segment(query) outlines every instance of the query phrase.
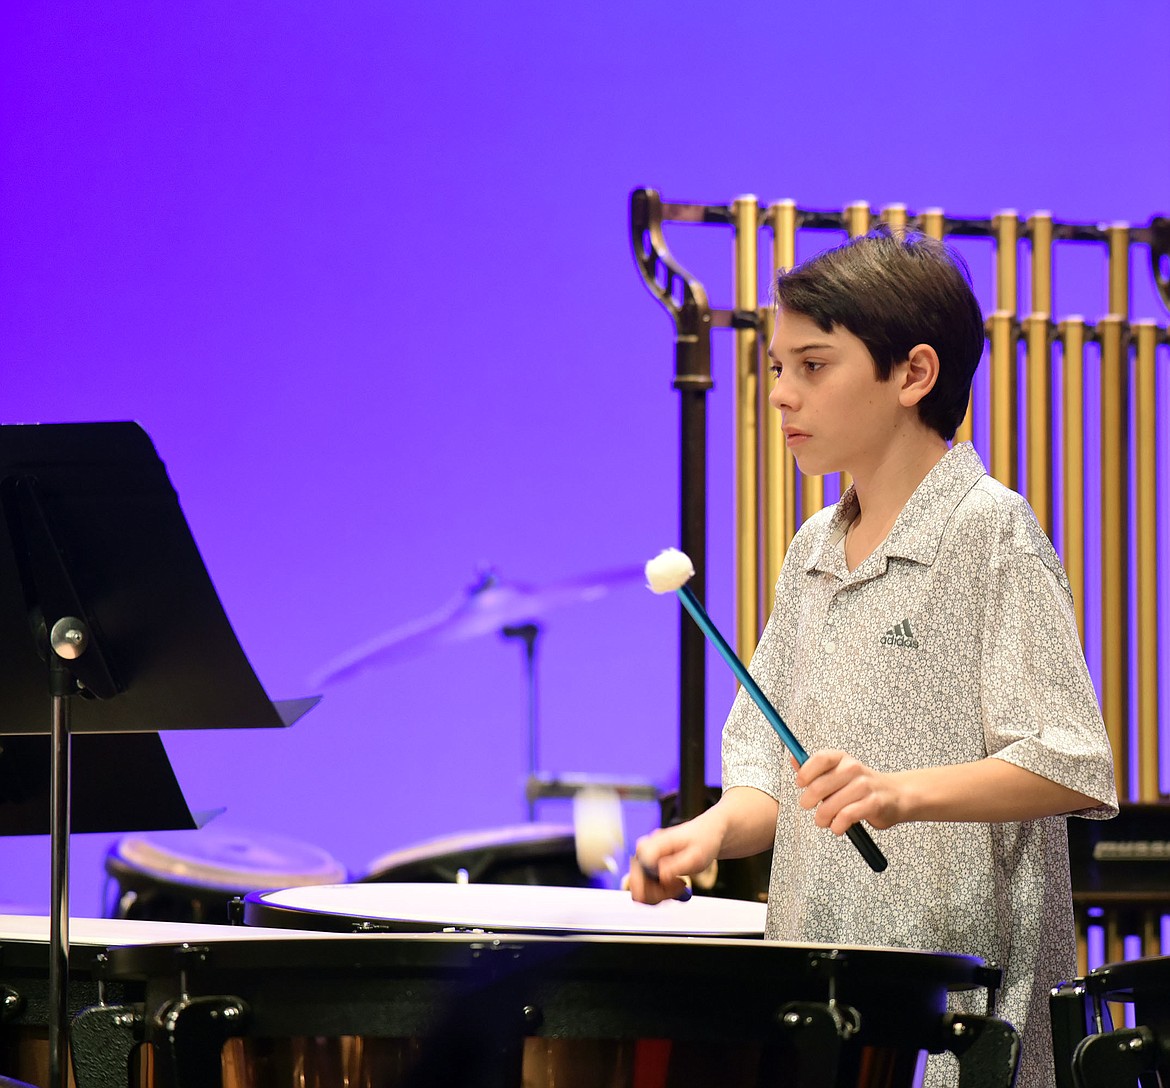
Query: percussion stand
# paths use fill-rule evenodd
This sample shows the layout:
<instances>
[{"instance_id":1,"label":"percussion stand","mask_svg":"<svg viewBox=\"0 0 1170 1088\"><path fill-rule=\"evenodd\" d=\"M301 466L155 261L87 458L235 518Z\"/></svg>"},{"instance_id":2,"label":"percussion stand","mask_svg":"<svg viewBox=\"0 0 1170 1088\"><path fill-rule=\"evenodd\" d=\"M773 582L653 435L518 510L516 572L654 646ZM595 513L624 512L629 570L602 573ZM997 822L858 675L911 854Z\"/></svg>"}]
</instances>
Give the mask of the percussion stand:
<instances>
[{"instance_id":1,"label":"percussion stand","mask_svg":"<svg viewBox=\"0 0 1170 1088\"><path fill-rule=\"evenodd\" d=\"M526 792L529 821L535 820L535 798L532 787L539 781L538 768L538 696L536 654L537 642L542 630L539 624L529 622L524 624L504 626L500 631L501 637L521 640L524 647L527 696L527 753L528 759L527 778L528 788Z\"/></svg>"},{"instance_id":2,"label":"percussion stand","mask_svg":"<svg viewBox=\"0 0 1170 1088\"><path fill-rule=\"evenodd\" d=\"M660 795L657 787L650 783L622 781L587 775L555 775L547 778L539 772L539 731L536 647L543 627L533 621L523 624L502 627L500 631L501 637L519 639L524 643L527 690L528 764L526 798L529 821L536 821L536 801L546 799L572 799L586 789L602 789L612 791L621 800L658 802Z\"/></svg>"}]
</instances>

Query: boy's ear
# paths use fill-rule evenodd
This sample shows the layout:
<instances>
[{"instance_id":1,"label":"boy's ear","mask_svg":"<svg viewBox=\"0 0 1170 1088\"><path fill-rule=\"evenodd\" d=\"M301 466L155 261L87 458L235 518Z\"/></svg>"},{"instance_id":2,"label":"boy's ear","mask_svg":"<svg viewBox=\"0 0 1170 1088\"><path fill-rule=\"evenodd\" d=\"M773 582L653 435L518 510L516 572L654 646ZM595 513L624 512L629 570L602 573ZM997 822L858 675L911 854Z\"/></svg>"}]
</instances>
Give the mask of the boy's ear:
<instances>
[{"instance_id":1,"label":"boy's ear","mask_svg":"<svg viewBox=\"0 0 1170 1088\"><path fill-rule=\"evenodd\" d=\"M905 361L898 365L900 382L899 401L904 407L912 407L918 404L933 388L939 376L939 361L937 353L934 348L927 344L919 344L911 349Z\"/></svg>"}]
</instances>

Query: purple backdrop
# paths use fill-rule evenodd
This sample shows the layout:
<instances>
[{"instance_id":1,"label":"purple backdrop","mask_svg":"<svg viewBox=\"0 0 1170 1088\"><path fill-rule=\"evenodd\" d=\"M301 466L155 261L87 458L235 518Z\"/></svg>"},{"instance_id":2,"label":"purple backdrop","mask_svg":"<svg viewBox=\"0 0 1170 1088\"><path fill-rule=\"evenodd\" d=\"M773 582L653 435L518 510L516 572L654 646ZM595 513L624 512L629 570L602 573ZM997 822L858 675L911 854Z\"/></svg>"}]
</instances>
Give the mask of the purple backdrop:
<instances>
[{"instance_id":1,"label":"purple backdrop","mask_svg":"<svg viewBox=\"0 0 1170 1088\"><path fill-rule=\"evenodd\" d=\"M192 9L134 1L9 6L0 45L0 342L6 422L138 419L155 438L237 633L273 697L307 694L307 676L343 649L441 605L491 563L504 578L533 584L638 562L677 539L677 427L669 323L639 283L626 242L627 193L652 184L670 199L724 202L746 192L831 208L857 198L970 213L1047 208L1063 219L1145 219L1170 209L1170 10L1161 0L1024 6L999 0L949 13L932 4L739 5L729 14L693 2L564 6L530 3L208 3ZM488 635L387 668L329 691L322 705L290 731L169 736L167 746L193 806L228 805L225 825L277 831L324 846L355 870L388 849L459 829L494 827L524 818L525 696L519 648ZM543 768L668 780L676 773L676 607L631 587L548 616L542 650ZM719 344L715 401L709 596L713 615L730 627L729 344ZM41 839L0 841L0 898L43 908L48 902L47 844ZM678 241L719 304L729 303L729 238L704 232ZM74 842L74 913L98 910L105 837L81 836ZM721 668L711 668L709 776L717 781L717 727L733 686ZM652 812L633 806L631 828L652 823ZM1082 306L1091 319L1101 311L1096 288Z\"/></svg>"}]
</instances>

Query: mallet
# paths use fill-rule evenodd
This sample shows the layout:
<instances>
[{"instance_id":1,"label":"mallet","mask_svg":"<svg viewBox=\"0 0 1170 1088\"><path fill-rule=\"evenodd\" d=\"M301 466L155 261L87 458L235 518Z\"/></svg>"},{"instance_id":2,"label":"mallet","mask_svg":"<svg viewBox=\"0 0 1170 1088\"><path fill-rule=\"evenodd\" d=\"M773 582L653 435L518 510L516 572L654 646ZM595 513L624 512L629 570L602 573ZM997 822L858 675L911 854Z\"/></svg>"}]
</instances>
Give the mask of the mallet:
<instances>
[{"instance_id":1,"label":"mallet","mask_svg":"<svg viewBox=\"0 0 1170 1088\"><path fill-rule=\"evenodd\" d=\"M781 740L799 764L803 765L809 758L808 754L718 630L687 583L694 574L693 564L684 552L671 548L665 550L646 564L645 571L649 588L656 593L663 594L674 591L706 637L715 647ZM887 867L887 860L862 824L854 824L845 833L874 872L883 872Z\"/></svg>"}]
</instances>

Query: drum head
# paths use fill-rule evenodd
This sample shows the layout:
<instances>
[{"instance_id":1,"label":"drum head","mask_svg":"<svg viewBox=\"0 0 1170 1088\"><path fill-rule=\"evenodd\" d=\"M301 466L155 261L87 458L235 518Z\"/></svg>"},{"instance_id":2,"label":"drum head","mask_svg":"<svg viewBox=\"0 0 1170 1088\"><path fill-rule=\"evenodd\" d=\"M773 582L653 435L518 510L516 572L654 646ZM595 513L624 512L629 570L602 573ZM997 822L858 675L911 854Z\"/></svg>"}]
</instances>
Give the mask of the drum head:
<instances>
[{"instance_id":1,"label":"drum head","mask_svg":"<svg viewBox=\"0 0 1170 1088\"><path fill-rule=\"evenodd\" d=\"M578 866L574 828L568 825L529 823L465 832L433 839L381 855L371 863L362 882L451 883L466 881L476 884L548 885L574 887L589 887L593 882Z\"/></svg>"},{"instance_id":2,"label":"drum head","mask_svg":"<svg viewBox=\"0 0 1170 1088\"><path fill-rule=\"evenodd\" d=\"M348 878L344 867L323 849L273 834L206 827L201 829L130 835L117 842L106 856L106 870L114 877L137 873L163 884L239 893L255 890L340 882Z\"/></svg>"},{"instance_id":3,"label":"drum head","mask_svg":"<svg viewBox=\"0 0 1170 1088\"><path fill-rule=\"evenodd\" d=\"M553 934L575 933L747 937L762 937L766 912L764 904L697 896L685 903L672 900L655 906L636 903L627 892L604 889L492 885L402 884L352 884L289 889L248 895L245 901L244 922L249 925L349 931L359 927L396 931L437 932L450 929Z\"/></svg>"}]
</instances>

